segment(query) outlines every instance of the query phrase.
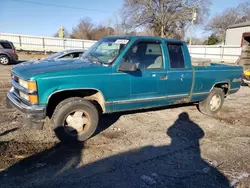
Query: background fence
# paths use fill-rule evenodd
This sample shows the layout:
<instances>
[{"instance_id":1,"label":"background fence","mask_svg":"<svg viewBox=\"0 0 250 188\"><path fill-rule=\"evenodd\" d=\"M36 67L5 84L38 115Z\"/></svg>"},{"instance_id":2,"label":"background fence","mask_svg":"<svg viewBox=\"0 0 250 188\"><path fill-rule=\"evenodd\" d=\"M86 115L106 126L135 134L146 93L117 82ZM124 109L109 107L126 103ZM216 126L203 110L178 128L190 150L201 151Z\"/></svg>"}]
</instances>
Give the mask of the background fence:
<instances>
[{"instance_id":1,"label":"background fence","mask_svg":"<svg viewBox=\"0 0 250 188\"><path fill-rule=\"evenodd\" d=\"M238 59L241 54L241 48L240 46L224 45L191 45L193 46L188 46L189 50L190 53L192 57L205 58L214 59L214 60L218 59L219 60L234 61Z\"/></svg>"},{"instance_id":2,"label":"background fence","mask_svg":"<svg viewBox=\"0 0 250 188\"><path fill-rule=\"evenodd\" d=\"M20 35L14 34L0 33L0 40L7 40L13 42L17 50L21 50L40 51L51 51L56 52L61 51L65 49L84 49L86 50L96 42L97 41L87 40L71 39L51 37L34 36L28 35Z\"/></svg>"},{"instance_id":3,"label":"background fence","mask_svg":"<svg viewBox=\"0 0 250 188\"><path fill-rule=\"evenodd\" d=\"M51 51L55 52L64 50L65 49L84 49L86 50L96 42L92 40L84 40L63 38L37 36L25 35L12 34L4 33L0 33L0 39L12 41L14 44L17 50L21 50L44 51ZM193 46L188 46L190 53L192 57L205 58L209 58L215 60L235 61L239 57L241 53L241 46L211 45L191 45Z\"/></svg>"}]
</instances>

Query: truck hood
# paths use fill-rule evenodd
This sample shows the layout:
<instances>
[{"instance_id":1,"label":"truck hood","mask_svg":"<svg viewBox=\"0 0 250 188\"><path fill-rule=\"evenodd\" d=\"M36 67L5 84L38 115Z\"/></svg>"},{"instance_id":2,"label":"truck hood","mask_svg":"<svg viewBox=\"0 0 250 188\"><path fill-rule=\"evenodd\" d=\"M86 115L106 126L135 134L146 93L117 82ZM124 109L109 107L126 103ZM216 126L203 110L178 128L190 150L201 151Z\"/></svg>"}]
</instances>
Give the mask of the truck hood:
<instances>
[{"instance_id":1,"label":"truck hood","mask_svg":"<svg viewBox=\"0 0 250 188\"><path fill-rule=\"evenodd\" d=\"M33 61L19 64L13 67L12 72L17 75L25 79L30 79L32 76L54 72L60 72L73 70L86 69L101 68L105 68L102 66L103 65L86 62L83 61L78 59L77 60L71 59L73 60L56 60L50 61L52 60L44 61Z\"/></svg>"}]
</instances>

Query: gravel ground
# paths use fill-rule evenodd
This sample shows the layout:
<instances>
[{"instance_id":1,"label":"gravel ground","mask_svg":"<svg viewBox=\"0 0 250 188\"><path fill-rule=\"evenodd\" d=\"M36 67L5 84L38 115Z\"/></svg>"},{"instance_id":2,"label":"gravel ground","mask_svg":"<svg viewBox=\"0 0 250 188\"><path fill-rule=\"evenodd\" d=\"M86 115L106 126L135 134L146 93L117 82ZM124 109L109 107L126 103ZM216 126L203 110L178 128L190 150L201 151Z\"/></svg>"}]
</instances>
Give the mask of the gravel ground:
<instances>
[{"instance_id":1,"label":"gravel ground","mask_svg":"<svg viewBox=\"0 0 250 188\"><path fill-rule=\"evenodd\" d=\"M50 127L50 121L46 122L45 129L41 131L27 129L22 122L22 116L13 111L0 106L0 177L1 187L107 187L228 187L233 186L242 188L250 187L250 117L247 113L250 105L250 88L242 87L239 92L227 98L219 115L215 118L205 116L198 111L195 105L189 105L159 109L112 114L102 116L100 122L98 133L93 137L84 143L77 145L66 146L59 143ZM7 90L0 89L0 101Z\"/></svg>"}]
</instances>

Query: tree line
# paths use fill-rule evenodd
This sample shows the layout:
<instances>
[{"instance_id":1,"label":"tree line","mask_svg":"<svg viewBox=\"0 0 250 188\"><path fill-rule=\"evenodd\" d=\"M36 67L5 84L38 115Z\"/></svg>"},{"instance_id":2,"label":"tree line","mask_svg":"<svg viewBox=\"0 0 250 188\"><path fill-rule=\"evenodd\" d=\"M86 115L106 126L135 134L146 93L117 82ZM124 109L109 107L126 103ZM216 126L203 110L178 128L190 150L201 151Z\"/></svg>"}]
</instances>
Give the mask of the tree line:
<instances>
[{"instance_id":1,"label":"tree line","mask_svg":"<svg viewBox=\"0 0 250 188\"><path fill-rule=\"evenodd\" d=\"M117 18L110 21L110 24L98 25L93 24L92 20L86 17L79 20L78 24L73 28L71 33L65 30L65 37L80 39L97 40L105 36L116 35L147 35L178 39L185 40L183 39L189 40L187 31L191 26L193 21L194 26L203 28L204 32L208 32L212 34L207 40L196 38L191 39L193 44L214 44L223 42L225 39L226 31L229 25L235 24L247 21L250 21L250 2L239 3L237 7L229 8L214 16L209 19L211 0L124 0L123 6ZM194 11L196 16L194 20ZM54 36L58 36L57 32Z\"/></svg>"}]
</instances>

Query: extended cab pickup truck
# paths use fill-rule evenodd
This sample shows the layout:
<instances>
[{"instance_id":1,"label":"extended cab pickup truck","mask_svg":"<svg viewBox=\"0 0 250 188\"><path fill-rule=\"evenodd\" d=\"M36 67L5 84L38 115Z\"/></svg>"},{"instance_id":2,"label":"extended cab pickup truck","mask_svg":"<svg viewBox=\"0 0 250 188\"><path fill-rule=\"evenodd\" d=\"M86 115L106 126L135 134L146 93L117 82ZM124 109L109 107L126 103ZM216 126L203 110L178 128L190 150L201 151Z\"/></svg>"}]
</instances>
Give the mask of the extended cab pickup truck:
<instances>
[{"instance_id":1,"label":"extended cab pickup truck","mask_svg":"<svg viewBox=\"0 0 250 188\"><path fill-rule=\"evenodd\" d=\"M200 111L211 116L215 115L221 108L225 97L236 92L240 89L242 74L242 66L230 66L212 63L207 66L192 66L190 55L186 44L182 41L151 37L125 36L105 37L95 44L77 60L61 60L53 62L32 62L15 66L12 70L12 87L7 94L7 106L15 108L23 113L26 124L30 127L42 129L45 117L51 118L53 126L58 138L64 141L74 140L83 141L89 138L95 131L98 125L99 114L171 105L176 104L197 102L199 106Z\"/></svg>"}]
</instances>

